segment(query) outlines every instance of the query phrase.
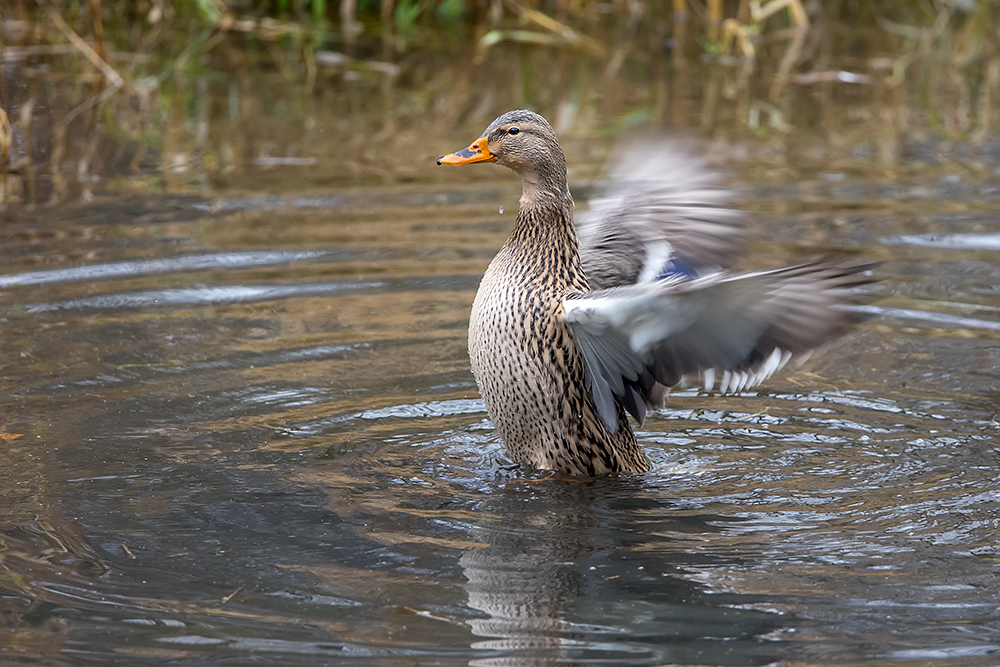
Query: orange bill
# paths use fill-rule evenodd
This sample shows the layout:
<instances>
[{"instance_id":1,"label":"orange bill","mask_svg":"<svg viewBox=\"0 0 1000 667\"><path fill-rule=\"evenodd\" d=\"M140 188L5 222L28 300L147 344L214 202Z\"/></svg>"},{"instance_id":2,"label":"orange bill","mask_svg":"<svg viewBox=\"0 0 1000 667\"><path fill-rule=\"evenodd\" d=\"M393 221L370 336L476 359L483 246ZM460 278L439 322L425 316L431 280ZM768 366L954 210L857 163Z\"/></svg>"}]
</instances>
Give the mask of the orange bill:
<instances>
[{"instance_id":1,"label":"orange bill","mask_svg":"<svg viewBox=\"0 0 1000 667\"><path fill-rule=\"evenodd\" d=\"M471 144L469 147L448 155L443 156L437 160L437 164L460 165L495 161L495 156L488 150L486 137L481 137Z\"/></svg>"}]
</instances>

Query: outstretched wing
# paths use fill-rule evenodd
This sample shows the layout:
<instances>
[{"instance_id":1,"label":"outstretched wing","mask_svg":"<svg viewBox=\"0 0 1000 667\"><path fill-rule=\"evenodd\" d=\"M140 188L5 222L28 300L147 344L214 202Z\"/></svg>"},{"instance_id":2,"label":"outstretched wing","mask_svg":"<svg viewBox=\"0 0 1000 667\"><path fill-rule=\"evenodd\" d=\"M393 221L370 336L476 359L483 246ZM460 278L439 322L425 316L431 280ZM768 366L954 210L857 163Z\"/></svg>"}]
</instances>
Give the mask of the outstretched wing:
<instances>
[{"instance_id":1,"label":"outstretched wing","mask_svg":"<svg viewBox=\"0 0 1000 667\"><path fill-rule=\"evenodd\" d=\"M611 168L603 177L597 193L588 203L588 210L577 215L581 262L593 290L652 281L667 275L693 276L731 266L741 249L741 212L727 207L734 192L719 185L719 175L694 153L691 144L677 140L658 138L633 143L620 150Z\"/></svg>"},{"instance_id":2,"label":"outstretched wing","mask_svg":"<svg viewBox=\"0 0 1000 667\"><path fill-rule=\"evenodd\" d=\"M564 301L566 321L585 360L588 386L604 424L613 432L619 427L613 398L617 396L640 423L644 420L646 405L657 400L655 385L675 386L684 376L698 373L707 379L722 373L722 391L737 391L757 385L791 360L802 359L842 334L861 317L846 308L848 288L870 282L863 274L870 266L839 267L818 263L732 277L716 274L689 281L675 279L568 295Z\"/></svg>"}]
</instances>

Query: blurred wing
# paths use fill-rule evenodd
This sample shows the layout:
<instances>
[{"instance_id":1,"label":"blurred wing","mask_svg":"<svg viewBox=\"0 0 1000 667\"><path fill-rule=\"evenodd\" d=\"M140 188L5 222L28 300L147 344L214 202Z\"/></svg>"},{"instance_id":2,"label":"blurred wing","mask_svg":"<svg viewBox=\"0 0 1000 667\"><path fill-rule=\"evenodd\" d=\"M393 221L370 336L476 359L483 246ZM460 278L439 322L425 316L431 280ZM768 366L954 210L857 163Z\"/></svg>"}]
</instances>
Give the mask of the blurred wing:
<instances>
[{"instance_id":1,"label":"blurred wing","mask_svg":"<svg viewBox=\"0 0 1000 667\"><path fill-rule=\"evenodd\" d=\"M581 258L584 270L594 290L655 280L663 276L676 274L688 277L731 266L741 248L740 212L727 207L732 198L732 190L719 185L719 176L684 142L660 138L633 143L621 150L603 179L597 194L588 203L590 208L577 216Z\"/></svg>"},{"instance_id":2,"label":"blurred wing","mask_svg":"<svg viewBox=\"0 0 1000 667\"><path fill-rule=\"evenodd\" d=\"M862 274L870 266L843 267L813 264L728 278L719 274L685 282L669 280L584 293L571 293L564 301L566 321L585 360L588 386L604 424L613 432L618 426L615 407L615 396L641 424L646 406L657 399L655 385L675 386L686 375L701 374L710 390L717 374L722 373L721 391L738 391L758 384L792 360L804 361L812 352L843 334L861 318L847 308L845 289L869 282Z\"/></svg>"}]
</instances>

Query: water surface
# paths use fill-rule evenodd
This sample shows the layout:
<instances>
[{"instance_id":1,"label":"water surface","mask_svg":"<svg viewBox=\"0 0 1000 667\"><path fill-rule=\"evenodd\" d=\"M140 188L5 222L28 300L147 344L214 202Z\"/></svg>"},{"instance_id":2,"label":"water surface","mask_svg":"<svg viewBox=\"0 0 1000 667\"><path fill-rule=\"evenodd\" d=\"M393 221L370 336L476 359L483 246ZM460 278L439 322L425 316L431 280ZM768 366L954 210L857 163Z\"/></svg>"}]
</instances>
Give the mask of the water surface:
<instances>
[{"instance_id":1,"label":"water surface","mask_svg":"<svg viewBox=\"0 0 1000 667\"><path fill-rule=\"evenodd\" d=\"M995 665L1000 659L1000 587L997 583L1000 437L1000 160L995 145L879 131L869 140L811 130L808 93L789 91L800 130L785 135L740 127L739 100L722 115L732 123L703 147L738 188L752 234L747 266L770 266L822 256L846 262L880 261L865 325L824 354L750 392L727 398L682 390L638 432L653 471L578 482L509 467L475 389L465 350L469 308L482 271L509 231L519 195L515 180L494 165L437 171L432 158L467 144L500 110L532 102L525 79L480 104L440 105L442 116L414 105L454 75L474 93L479 80L510 81L518 61L500 58L431 75L440 59L409 67L417 83L398 89L321 75L317 93L283 99L273 77L190 80L203 126L204 151L187 143L202 130L175 118L166 125L187 136L142 159L127 142L90 177L68 182L57 173L22 174L22 197L0 215L0 488L6 501L0 533L0 597L3 661L28 664L647 665ZM562 126L579 203L618 129L631 122L612 93L649 89L645 69L595 83L573 57L520 54L565 84L533 99ZM822 119L882 107L842 91L824 99ZM683 134L700 134L684 120L682 94L660 112ZM609 89L605 104L578 101L573 83ZM685 82L698 97L720 81L695 77Z\"/></svg>"},{"instance_id":2,"label":"water surface","mask_svg":"<svg viewBox=\"0 0 1000 667\"><path fill-rule=\"evenodd\" d=\"M639 432L654 471L577 483L504 468L503 451L475 391L464 348L468 311L480 272L505 235L518 192L508 186L374 190L269 199L148 198L13 214L3 228L10 269L0 278L3 327L5 546L2 564L8 659L38 657L48 664L167 662L221 664L260 660L294 664L537 664L589 662L608 664L992 664L996 659L1000 588L996 584L998 366L996 292L1000 281L990 207L954 213L942 194L914 202L847 179L830 186L809 182L782 192L782 215L758 214L759 248L775 255L841 252L883 258L873 320L828 353L757 391L727 398L682 391ZM749 206L763 211L775 205L773 186L750 186ZM822 213L803 193L822 191Z\"/></svg>"}]
</instances>

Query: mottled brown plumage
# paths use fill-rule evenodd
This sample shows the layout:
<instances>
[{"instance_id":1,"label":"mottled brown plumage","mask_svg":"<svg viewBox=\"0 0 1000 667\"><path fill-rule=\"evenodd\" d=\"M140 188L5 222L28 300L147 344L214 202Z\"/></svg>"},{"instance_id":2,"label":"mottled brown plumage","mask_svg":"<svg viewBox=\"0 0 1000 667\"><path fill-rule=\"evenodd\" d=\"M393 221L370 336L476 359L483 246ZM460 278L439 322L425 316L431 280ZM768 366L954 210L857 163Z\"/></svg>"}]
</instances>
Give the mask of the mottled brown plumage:
<instances>
[{"instance_id":1,"label":"mottled brown plumage","mask_svg":"<svg viewBox=\"0 0 1000 667\"><path fill-rule=\"evenodd\" d=\"M489 414L514 460L565 473L593 475L617 470L639 472L649 467L629 427L610 432L597 414L592 397L586 388L584 363L565 322L562 300L571 291L589 292L588 282L581 268L576 234L572 219L572 202L567 197L541 200L519 210L513 233L488 268L475 299L470 319L469 348L472 367ZM618 419L625 424L625 409L618 405Z\"/></svg>"},{"instance_id":2,"label":"mottled brown plumage","mask_svg":"<svg viewBox=\"0 0 1000 667\"><path fill-rule=\"evenodd\" d=\"M541 116L529 111L512 111L497 118L471 147L439 159L439 165L495 161L522 176L523 192L513 233L487 268L470 316L469 347L472 368L490 416L513 460L571 475L595 475L613 471L642 472L650 468L626 419L629 412L641 422L647 405L657 405L668 387L690 374L714 378L716 369L723 375L723 390L756 385L795 356L804 356L844 331L854 318L836 307L844 300L839 290L857 283L859 268L839 269L819 264L734 277L718 269L734 252L737 228L731 224L732 213L707 194L691 203L678 197L678 185L656 189L640 179L617 188L628 195L611 197L604 213L588 219L584 262L567 182L565 159L552 128ZM596 277L601 290L592 291L584 266Z\"/></svg>"}]
</instances>

